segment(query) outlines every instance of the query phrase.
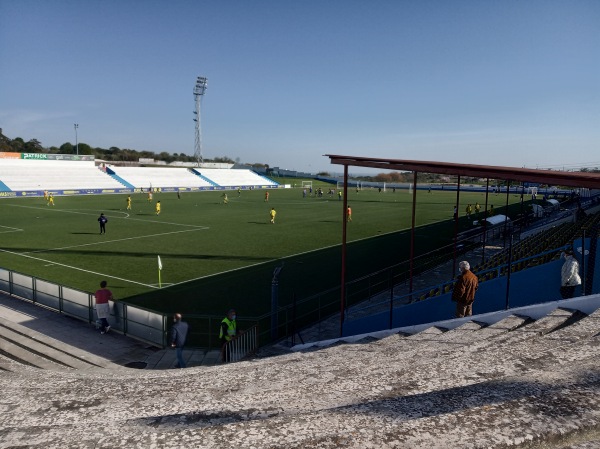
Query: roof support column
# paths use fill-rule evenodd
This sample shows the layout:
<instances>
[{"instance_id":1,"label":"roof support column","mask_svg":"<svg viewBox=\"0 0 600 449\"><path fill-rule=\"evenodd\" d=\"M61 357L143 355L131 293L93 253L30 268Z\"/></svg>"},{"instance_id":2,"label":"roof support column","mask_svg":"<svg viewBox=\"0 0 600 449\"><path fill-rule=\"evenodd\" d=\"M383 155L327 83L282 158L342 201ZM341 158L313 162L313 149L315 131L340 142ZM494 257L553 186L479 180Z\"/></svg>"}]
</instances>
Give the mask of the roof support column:
<instances>
[{"instance_id":1,"label":"roof support column","mask_svg":"<svg viewBox=\"0 0 600 449\"><path fill-rule=\"evenodd\" d=\"M346 279L346 265L347 243L347 228L348 216L347 212L348 204L347 198L348 188L348 165L344 163L344 175L343 198L342 221L342 256L341 265L340 308L340 337L343 337L343 328L345 312Z\"/></svg>"},{"instance_id":2,"label":"roof support column","mask_svg":"<svg viewBox=\"0 0 600 449\"><path fill-rule=\"evenodd\" d=\"M462 176L458 175L457 182L457 187L455 208L454 219L455 224L454 229L454 237L453 266L451 275L454 279L456 271L457 251L458 220L460 212L459 211L460 187L461 181L461 177Z\"/></svg>"},{"instance_id":3,"label":"roof support column","mask_svg":"<svg viewBox=\"0 0 600 449\"><path fill-rule=\"evenodd\" d=\"M415 237L415 228L416 206L417 184L417 173L415 170L413 173L413 188L412 209L411 232L410 254L409 283L409 292L412 293L413 291L413 279L414 259Z\"/></svg>"},{"instance_id":4,"label":"roof support column","mask_svg":"<svg viewBox=\"0 0 600 449\"><path fill-rule=\"evenodd\" d=\"M483 232L482 255L482 264L485 263L485 255L487 235L487 223L488 209L489 187L489 178L487 178L486 183L485 204L483 216ZM478 217L479 223L481 223L481 218Z\"/></svg>"},{"instance_id":5,"label":"roof support column","mask_svg":"<svg viewBox=\"0 0 600 449\"><path fill-rule=\"evenodd\" d=\"M508 214L509 198L510 192L511 182L512 181L508 180L506 181L507 187L506 201L505 208L505 212L504 214L505 216L503 234L503 245L505 249L506 247L507 228L508 226Z\"/></svg>"}]
</instances>

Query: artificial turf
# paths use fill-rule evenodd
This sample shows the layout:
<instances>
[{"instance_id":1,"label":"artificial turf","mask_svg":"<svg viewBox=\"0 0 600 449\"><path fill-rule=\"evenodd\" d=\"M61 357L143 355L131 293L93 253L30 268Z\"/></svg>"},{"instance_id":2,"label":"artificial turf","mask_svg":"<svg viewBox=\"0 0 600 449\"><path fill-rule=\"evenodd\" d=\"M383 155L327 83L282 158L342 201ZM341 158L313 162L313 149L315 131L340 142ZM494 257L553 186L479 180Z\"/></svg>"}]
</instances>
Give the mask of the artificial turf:
<instances>
[{"instance_id":1,"label":"artificial turf","mask_svg":"<svg viewBox=\"0 0 600 449\"><path fill-rule=\"evenodd\" d=\"M280 304L288 304L292 297L301 298L339 285L343 210L337 196L328 196L326 185L323 197L303 196L302 189L272 189L267 203L261 190L227 191L228 204L223 204L223 191L184 193L179 200L176 193L157 193L151 203L143 193L132 194L132 211L126 211L126 195L103 195L55 197L55 206L49 206L41 197L0 199L0 266L84 291L95 291L101 279L107 279L116 298L163 312L220 314L229 306L242 307L245 315L256 316L270 311L272 271L283 264L279 280ZM354 279L385 267L408 259L412 198L406 189L382 192L372 189L362 190L348 189L348 200L353 212L353 220L348 225L348 280ZM417 194L415 252L422 254L451 243L454 229L452 214L457 192L419 190ZM464 191L460 196L460 230L472 226L463 213L467 203L485 203L485 194ZM108 217L107 232L100 236L97 219L102 211ZM490 202L499 213L507 197L490 195ZM275 224L269 223L269 210L274 207L277 212ZM158 277L158 255L162 260L161 289ZM159 216L155 215L155 204L159 199L163 208ZM510 194L510 203L518 202L518 196Z\"/></svg>"}]
</instances>

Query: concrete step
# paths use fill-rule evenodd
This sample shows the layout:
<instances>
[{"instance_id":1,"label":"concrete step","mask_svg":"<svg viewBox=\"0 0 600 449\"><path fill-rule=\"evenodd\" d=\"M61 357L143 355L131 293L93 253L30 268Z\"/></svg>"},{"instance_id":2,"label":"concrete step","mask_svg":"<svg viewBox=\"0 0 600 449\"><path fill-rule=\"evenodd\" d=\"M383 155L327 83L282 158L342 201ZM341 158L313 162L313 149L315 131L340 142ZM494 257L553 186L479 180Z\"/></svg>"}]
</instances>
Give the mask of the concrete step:
<instances>
[{"instance_id":1,"label":"concrete step","mask_svg":"<svg viewBox=\"0 0 600 449\"><path fill-rule=\"evenodd\" d=\"M123 367L44 335L19 324L0 318L0 338L6 342L4 350L12 357L23 360L24 352L28 350L40 357L45 358L60 366L76 369L89 369L106 368L122 370ZM15 350L14 354L9 351ZM53 365L49 365L48 369L52 367ZM43 368L43 366L33 365Z\"/></svg>"},{"instance_id":2,"label":"concrete step","mask_svg":"<svg viewBox=\"0 0 600 449\"><path fill-rule=\"evenodd\" d=\"M68 366L57 362L45 357L39 353L33 352L26 347L21 346L12 341L0 336L0 353L11 359L37 368L51 370L68 370L73 369Z\"/></svg>"}]
</instances>

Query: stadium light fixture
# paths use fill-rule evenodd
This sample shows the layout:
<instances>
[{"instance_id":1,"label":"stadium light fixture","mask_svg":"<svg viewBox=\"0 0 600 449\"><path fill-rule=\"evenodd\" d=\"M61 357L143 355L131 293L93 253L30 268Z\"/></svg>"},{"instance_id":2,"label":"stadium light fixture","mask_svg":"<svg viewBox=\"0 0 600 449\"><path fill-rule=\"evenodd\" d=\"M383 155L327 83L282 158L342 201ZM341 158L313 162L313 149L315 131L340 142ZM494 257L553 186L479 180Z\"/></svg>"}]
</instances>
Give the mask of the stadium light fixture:
<instances>
[{"instance_id":1,"label":"stadium light fixture","mask_svg":"<svg viewBox=\"0 0 600 449\"><path fill-rule=\"evenodd\" d=\"M74 124L75 133L76 141L76 153L78 156L78 133L77 133L79 125L78 124Z\"/></svg>"}]
</instances>

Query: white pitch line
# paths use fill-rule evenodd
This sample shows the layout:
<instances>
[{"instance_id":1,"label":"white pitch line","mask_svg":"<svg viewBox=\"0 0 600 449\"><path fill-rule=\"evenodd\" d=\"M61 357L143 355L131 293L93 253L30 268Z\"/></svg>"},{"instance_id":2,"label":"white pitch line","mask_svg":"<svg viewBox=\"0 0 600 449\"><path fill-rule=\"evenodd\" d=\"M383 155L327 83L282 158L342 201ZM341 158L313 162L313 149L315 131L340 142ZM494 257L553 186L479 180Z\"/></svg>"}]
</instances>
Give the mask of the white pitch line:
<instances>
[{"instance_id":1,"label":"white pitch line","mask_svg":"<svg viewBox=\"0 0 600 449\"><path fill-rule=\"evenodd\" d=\"M191 229L187 230L175 231L170 232L154 234L132 237L103 241L63 247L45 249L41 250L33 251L28 251L20 254L33 254L54 251L75 248L88 246L99 245L116 242L153 237L188 232L194 232L204 230L202 229Z\"/></svg>"},{"instance_id":2,"label":"white pitch line","mask_svg":"<svg viewBox=\"0 0 600 449\"><path fill-rule=\"evenodd\" d=\"M197 228L202 229L210 229L209 227L205 226L189 224L176 223L161 221L156 221L144 219L125 217L111 216L109 213L108 217L115 219L120 219L137 221L146 222L157 224L165 224L177 226L181 226ZM41 207L26 206L13 204L7 204L8 206L25 208L37 210L42 210L56 212L61 212L74 214L95 216L99 214L95 213L80 212L74 210L62 209L49 209ZM112 211L116 214L123 213L119 211Z\"/></svg>"},{"instance_id":3,"label":"white pitch line","mask_svg":"<svg viewBox=\"0 0 600 449\"><path fill-rule=\"evenodd\" d=\"M64 267L96 275L107 278L116 279L122 281L139 285L150 288L157 288L152 285L147 284L118 277L107 274L92 271L52 261L40 258L35 257L28 255L14 252L3 249L0 248L0 251L17 256L23 257Z\"/></svg>"},{"instance_id":4,"label":"white pitch line","mask_svg":"<svg viewBox=\"0 0 600 449\"><path fill-rule=\"evenodd\" d=\"M21 232L25 230L22 230L24 229L11 227L0 225L0 228L10 229L6 231L0 231L0 233L4 233Z\"/></svg>"}]
</instances>

